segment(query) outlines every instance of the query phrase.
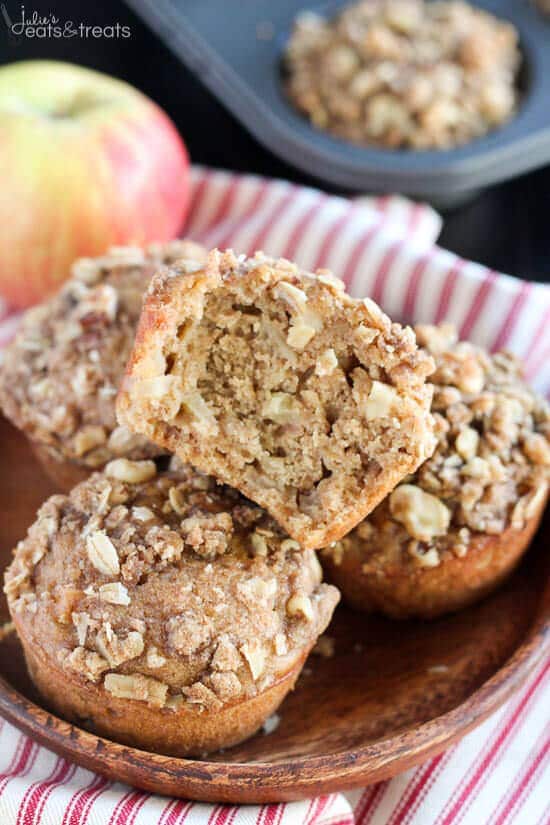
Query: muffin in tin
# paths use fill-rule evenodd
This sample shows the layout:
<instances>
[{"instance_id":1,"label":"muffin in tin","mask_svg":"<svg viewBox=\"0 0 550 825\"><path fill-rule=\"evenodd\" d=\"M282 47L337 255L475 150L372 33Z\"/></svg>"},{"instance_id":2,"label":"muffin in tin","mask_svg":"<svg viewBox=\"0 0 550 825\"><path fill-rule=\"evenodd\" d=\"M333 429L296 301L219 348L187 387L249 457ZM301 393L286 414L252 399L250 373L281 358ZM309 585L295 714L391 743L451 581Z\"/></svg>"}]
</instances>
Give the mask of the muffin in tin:
<instances>
[{"instance_id":1,"label":"muffin in tin","mask_svg":"<svg viewBox=\"0 0 550 825\"><path fill-rule=\"evenodd\" d=\"M210 478L186 468L158 473L154 461L115 459L65 495L54 495L43 505L6 574L5 592L32 678L49 707L67 719L107 737L140 748L175 755L198 755L237 743L253 734L278 706L297 679L308 652L327 625L339 597L336 587L320 583L322 572L315 553L302 551L263 510Z\"/></svg>"},{"instance_id":2,"label":"muffin in tin","mask_svg":"<svg viewBox=\"0 0 550 825\"><path fill-rule=\"evenodd\" d=\"M469 343L457 341L453 327L417 326L417 341L428 349L436 359L436 372L431 378L435 385L432 407L438 442L434 455L400 485L347 537L323 551L323 562L329 578L341 589L344 599L355 608L367 611L380 611L394 617L432 617L464 607L494 589L516 565L537 528L547 499L550 474L550 413L547 403L535 395L521 379L521 365L511 354L503 352L491 355Z\"/></svg>"},{"instance_id":3,"label":"muffin in tin","mask_svg":"<svg viewBox=\"0 0 550 825\"><path fill-rule=\"evenodd\" d=\"M445 149L466 143L503 124L513 116L518 104L517 76L520 63L517 31L510 23L468 3L454 0L361 0L346 7L332 20L310 11L299 13L288 44L285 57L287 91L291 101L317 127L354 143L392 148L427 149Z\"/></svg>"},{"instance_id":4,"label":"muffin in tin","mask_svg":"<svg viewBox=\"0 0 550 825\"><path fill-rule=\"evenodd\" d=\"M112 248L105 256L92 259L80 259L73 265L71 277L56 296L26 313L15 339L6 350L0 373L0 404L5 415L24 432L45 469L59 488L66 491L113 458L123 456L133 459L153 457L163 452L142 438L117 425L114 406L115 397L132 345L141 307L142 295L156 267L160 264L182 259L202 260L206 251L198 244L186 240L150 245L147 249L124 247Z\"/></svg>"}]
</instances>

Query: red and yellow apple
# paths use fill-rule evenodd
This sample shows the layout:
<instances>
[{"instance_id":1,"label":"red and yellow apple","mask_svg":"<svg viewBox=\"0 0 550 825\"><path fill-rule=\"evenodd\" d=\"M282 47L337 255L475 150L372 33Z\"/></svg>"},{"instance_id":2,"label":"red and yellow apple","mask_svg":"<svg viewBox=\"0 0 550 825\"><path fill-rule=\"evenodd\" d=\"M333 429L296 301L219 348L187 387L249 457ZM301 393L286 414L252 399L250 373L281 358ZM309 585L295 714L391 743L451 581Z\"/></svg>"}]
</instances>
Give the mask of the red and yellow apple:
<instances>
[{"instance_id":1,"label":"red and yellow apple","mask_svg":"<svg viewBox=\"0 0 550 825\"><path fill-rule=\"evenodd\" d=\"M188 204L188 154L171 120L156 104L128 84L95 71L60 62L26 61L0 67L0 293L12 306L25 307L46 297L68 276L71 263L78 257L102 254L110 245L143 244L152 240L171 240L182 228Z\"/></svg>"}]
</instances>

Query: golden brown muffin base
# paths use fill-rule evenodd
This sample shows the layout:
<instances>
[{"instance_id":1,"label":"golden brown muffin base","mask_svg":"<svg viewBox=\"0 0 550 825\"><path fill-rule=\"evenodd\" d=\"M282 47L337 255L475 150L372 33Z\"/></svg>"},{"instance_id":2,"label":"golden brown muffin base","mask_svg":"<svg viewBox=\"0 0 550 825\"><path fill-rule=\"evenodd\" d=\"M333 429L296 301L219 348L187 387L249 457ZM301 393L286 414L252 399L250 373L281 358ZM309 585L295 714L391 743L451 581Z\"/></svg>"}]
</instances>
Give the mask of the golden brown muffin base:
<instances>
[{"instance_id":1,"label":"golden brown muffin base","mask_svg":"<svg viewBox=\"0 0 550 825\"><path fill-rule=\"evenodd\" d=\"M359 539L353 544L347 544L340 563L336 565L332 556L321 554L321 560L328 580L340 589L344 602L354 609L366 612L380 612L392 618L401 619L416 617L428 619L459 610L478 601L498 587L517 565L539 526L546 502L543 501L537 513L520 528L508 527L500 535L476 534L469 543L466 555L461 558L449 555L435 568L412 567L408 564L380 566L377 574L363 572L362 567L365 561Z\"/></svg>"},{"instance_id":2,"label":"golden brown muffin base","mask_svg":"<svg viewBox=\"0 0 550 825\"><path fill-rule=\"evenodd\" d=\"M39 462L43 470L58 490L65 493L69 493L72 488L89 477L94 470L93 468L89 468L70 460L61 460L55 457L47 447L32 440L28 439L32 452Z\"/></svg>"},{"instance_id":3,"label":"golden brown muffin base","mask_svg":"<svg viewBox=\"0 0 550 825\"><path fill-rule=\"evenodd\" d=\"M23 647L28 671L35 685L49 707L66 720L106 738L134 747L171 756L203 756L207 753L235 745L254 735L268 717L273 714L295 684L310 649L304 651L285 674L271 686L254 696L225 706L217 711L192 711L184 704L179 710L159 709L140 701L116 698L99 686L83 679L71 678L52 661L44 659L34 647L26 642L21 625L15 617L15 625Z\"/></svg>"}]
</instances>

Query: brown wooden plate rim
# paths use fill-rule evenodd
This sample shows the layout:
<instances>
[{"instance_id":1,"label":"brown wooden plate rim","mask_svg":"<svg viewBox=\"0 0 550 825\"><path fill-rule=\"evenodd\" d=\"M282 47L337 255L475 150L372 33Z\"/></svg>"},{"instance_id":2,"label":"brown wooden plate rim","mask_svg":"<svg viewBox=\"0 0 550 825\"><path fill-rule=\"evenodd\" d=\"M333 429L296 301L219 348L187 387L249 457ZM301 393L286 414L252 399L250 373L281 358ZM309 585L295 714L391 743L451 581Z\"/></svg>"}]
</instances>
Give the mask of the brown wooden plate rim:
<instances>
[{"instance_id":1,"label":"brown wooden plate rim","mask_svg":"<svg viewBox=\"0 0 550 825\"><path fill-rule=\"evenodd\" d=\"M0 676L0 714L32 737L56 752L100 773L113 761L121 767L126 780L153 792L160 785L177 787L178 792L196 799L235 801L274 801L296 799L319 792L328 792L352 788L389 777L437 754L478 725L511 696L524 682L545 654L550 636L550 584L547 583L533 624L523 642L501 668L457 707L417 727L349 751L313 756L302 756L273 763L263 761L242 763L200 761L154 754L107 740L70 724L48 712L22 695ZM205 783L211 787L205 794Z\"/></svg>"}]
</instances>

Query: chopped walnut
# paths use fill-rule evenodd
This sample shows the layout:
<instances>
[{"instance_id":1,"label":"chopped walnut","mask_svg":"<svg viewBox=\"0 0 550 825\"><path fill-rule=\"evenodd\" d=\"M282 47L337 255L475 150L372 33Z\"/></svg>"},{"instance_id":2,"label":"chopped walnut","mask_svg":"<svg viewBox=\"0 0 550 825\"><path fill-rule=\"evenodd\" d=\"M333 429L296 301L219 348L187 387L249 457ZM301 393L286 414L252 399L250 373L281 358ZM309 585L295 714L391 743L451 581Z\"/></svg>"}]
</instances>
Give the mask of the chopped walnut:
<instances>
[{"instance_id":1,"label":"chopped walnut","mask_svg":"<svg viewBox=\"0 0 550 825\"><path fill-rule=\"evenodd\" d=\"M119 458L111 461L106 465L105 470L107 476L116 480L131 484L135 484L148 481L156 475L156 466L154 462L150 460L136 461L131 461L125 458Z\"/></svg>"},{"instance_id":2,"label":"chopped walnut","mask_svg":"<svg viewBox=\"0 0 550 825\"><path fill-rule=\"evenodd\" d=\"M449 525L451 515L448 509L440 499L424 491L419 487L409 484L401 484L391 494L389 499L391 515L404 525L411 536L421 541L428 541L434 537L445 533Z\"/></svg>"},{"instance_id":3,"label":"chopped walnut","mask_svg":"<svg viewBox=\"0 0 550 825\"><path fill-rule=\"evenodd\" d=\"M114 668L125 662L136 658L142 654L144 649L144 644L143 635L136 631L131 631L125 636L119 636L113 631L110 622L105 622L95 637L95 644L97 649L101 656L109 662L109 666Z\"/></svg>"},{"instance_id":4,"label":"chopped walnut","mask_svg":"<svg viewBox=\"0 0 550 825\"><path fill-rule=\"evenodd\" d=\"M170 504L175 512L179 515L185 515L189 508L189 506L185 499L185 497L177 487L178 486L172 486L169 491L169 500Z\"/></svg>"},{"instance_id":5,"label":"chopped walnut","mask_svg":"<svg viewBox=\"0 0 550 825\"><path fill-rule=\"evenodd\" d=\"M106 433L103 427L96 425L87 425L79 430L75 436L73 441L75 454L80 457L91 450L105 443L107 439Z\"/></svg>"},{"instance_id":6,"label":"chopped walnut","mask_svg":"<svg viewBox=\"0 0 550 825\"><path fill-rule=\"evenodd\" d=\"M153 707L163 707L166 700L168 689L168 685L153 678L137 674L127 675L110 673L105 676L104 682L104 686L107 691L117 698L124 699L128 699L145 702Z\"/></svg>"}]
</instances>

